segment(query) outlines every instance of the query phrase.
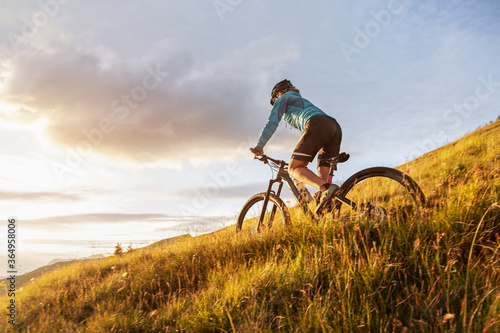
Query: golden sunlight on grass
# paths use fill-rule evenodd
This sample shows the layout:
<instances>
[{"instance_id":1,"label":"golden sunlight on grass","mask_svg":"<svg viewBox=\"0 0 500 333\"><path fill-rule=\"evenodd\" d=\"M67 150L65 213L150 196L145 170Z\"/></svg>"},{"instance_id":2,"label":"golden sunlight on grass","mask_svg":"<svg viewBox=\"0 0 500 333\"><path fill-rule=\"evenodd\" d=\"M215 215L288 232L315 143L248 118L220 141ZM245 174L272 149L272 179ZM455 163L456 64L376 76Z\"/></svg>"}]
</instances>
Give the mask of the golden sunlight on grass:
<instances>
[{"instance_id":1,"label":"golden sunlight on grass","mask_svg":"<svg viewBox=\"0 0 500 333\"><path fill-rule=\"evenodd\" d=\"M261 233L234 233L234 225L209 235L180 240L160 246L142 249L96 261L82 262L33 280L16 294L18 305L16 330L26 332L335 332L500 332L500 166L500 120L399 168L414 177L429 199L422 218L376 221L351 217L347 220L328 217L318 224L310 223L297 208L291 207L292 228L266 231ZM368 182L352 195L363 198L392 201L397 209L407 206L406 198L394 195L392 183ZM0 331L11 329L4 318L0 323ZM5 308L8 300L5 296L1 306Z\"/></svg>"}]
</instances>

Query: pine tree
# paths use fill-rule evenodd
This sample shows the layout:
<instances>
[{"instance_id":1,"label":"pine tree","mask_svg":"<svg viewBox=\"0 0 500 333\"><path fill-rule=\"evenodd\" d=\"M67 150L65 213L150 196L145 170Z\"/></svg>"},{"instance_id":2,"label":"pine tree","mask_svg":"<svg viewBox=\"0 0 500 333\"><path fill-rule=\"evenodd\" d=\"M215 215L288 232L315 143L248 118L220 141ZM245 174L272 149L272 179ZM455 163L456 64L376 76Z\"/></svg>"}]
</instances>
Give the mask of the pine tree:
<instances>
[{"instance_id":1,"label":"pine tree","mask_svg":"<svg viewBox=\"0 0 500 333\"><path fill-rule=\"evenodd\" d=\"M123 255L124 252L122 247L120 243L117 243L117 246L116 244L114 254L115 256L119 256Z\"/></svg>"}]
</instances>

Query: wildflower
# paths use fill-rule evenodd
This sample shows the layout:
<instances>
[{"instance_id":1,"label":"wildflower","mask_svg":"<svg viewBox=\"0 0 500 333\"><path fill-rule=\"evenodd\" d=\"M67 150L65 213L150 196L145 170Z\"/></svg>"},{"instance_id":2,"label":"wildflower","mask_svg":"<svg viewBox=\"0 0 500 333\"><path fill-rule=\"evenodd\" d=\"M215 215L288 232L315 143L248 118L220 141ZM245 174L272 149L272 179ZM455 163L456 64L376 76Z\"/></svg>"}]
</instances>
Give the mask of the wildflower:
<instances>
[{"instance_id":1,"label":"wildflower","mask_svg":"<svg viewBox=\"0 0 500 333\"><path fill-rule=\"evenodd\" d=\"M449 313L448 313L444 315L443 318L442 323L444 324L450 320L452 320L455 316L455 314Z\"/></svg>"},{"instance_id":2,"label":"wildflower","mask_svg":"<svg viewBox=\"0 0 500 333\"><path fill-rule=\"evenodd\" d=\"M437 241L436 239L437 244L439 244L441 239L442 239L445 234L443 233L436 233Z\"/></svg>"},{"instance_id":3,"label":"wildflower","mask_svg":"<svg viewBox=\"0 0 500 333\"><path fill-rule=\"evenodd\" d=\"M418 251L416 252L420 251L421 247L420 242L420 240L421 239L417 238L414 243L414 247L415 251Z\"/></svg>"}]
</instances>

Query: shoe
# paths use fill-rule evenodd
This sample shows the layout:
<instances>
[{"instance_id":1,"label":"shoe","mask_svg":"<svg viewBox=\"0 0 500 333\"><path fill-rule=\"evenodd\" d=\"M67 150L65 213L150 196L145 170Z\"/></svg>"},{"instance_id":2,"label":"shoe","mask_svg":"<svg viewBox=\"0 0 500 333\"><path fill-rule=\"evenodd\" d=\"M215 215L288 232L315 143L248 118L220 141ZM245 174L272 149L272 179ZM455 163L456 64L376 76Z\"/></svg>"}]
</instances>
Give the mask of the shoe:
<instances>
[{"instance_id":1,"label":"shoe","mask_svg":"<svg viewBox=\"0 0 500 333\"><path fill-rule=\"evenodd\" d=\"M328 189L321 192L320 198L314 214L318 214L335 195L338 190L340 189L338 185L334 184L330 184L330 185Z\"/></svg>"}]
</instances>

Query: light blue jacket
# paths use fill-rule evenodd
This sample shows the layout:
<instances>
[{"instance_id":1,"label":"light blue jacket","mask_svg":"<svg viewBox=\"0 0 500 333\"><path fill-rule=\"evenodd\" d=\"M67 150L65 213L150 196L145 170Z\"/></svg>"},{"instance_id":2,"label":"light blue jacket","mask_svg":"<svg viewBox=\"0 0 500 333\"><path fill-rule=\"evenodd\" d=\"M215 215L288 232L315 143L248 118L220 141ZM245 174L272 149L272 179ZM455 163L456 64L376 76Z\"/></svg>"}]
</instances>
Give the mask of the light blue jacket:
<instances>
[{"instance_id":1,"label":"light blue jacket","mask_svg":"<svg viewBox=\"0 0 500 333\"><path fill-rule=\"evenodd\" d=\"M281 120L282 119L292 127L296 128L303 132L306 122L312 117L318 115L326 115L324 112L302 97L298 92L288 91L276 100L270 114L267 122L258 140L257 146L264 147L276 130Z\"/></svg>"}]
</instances>

